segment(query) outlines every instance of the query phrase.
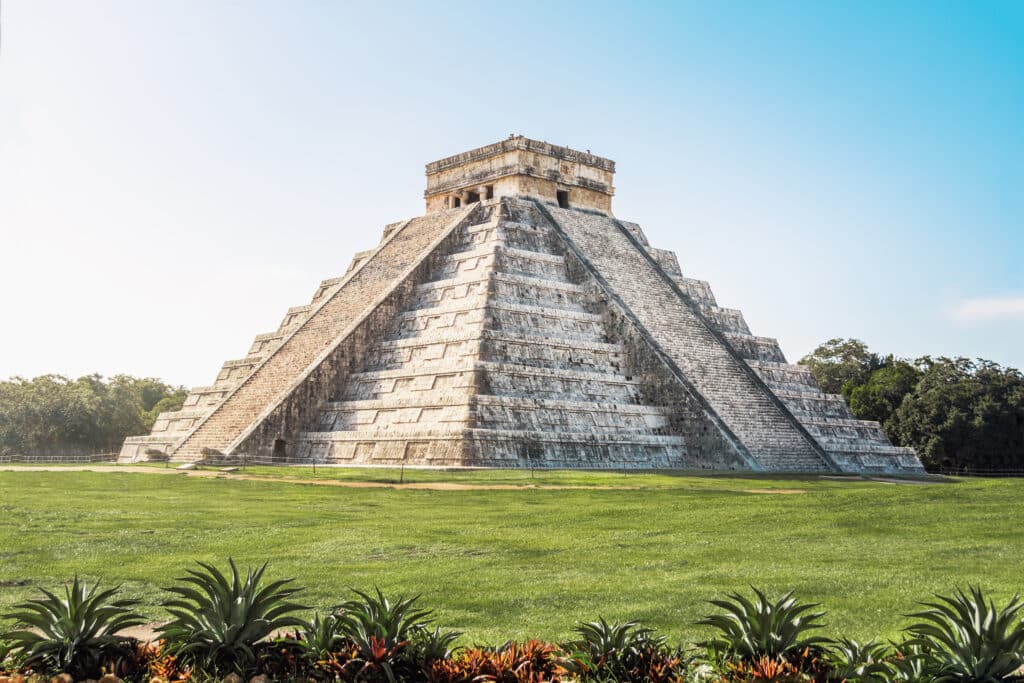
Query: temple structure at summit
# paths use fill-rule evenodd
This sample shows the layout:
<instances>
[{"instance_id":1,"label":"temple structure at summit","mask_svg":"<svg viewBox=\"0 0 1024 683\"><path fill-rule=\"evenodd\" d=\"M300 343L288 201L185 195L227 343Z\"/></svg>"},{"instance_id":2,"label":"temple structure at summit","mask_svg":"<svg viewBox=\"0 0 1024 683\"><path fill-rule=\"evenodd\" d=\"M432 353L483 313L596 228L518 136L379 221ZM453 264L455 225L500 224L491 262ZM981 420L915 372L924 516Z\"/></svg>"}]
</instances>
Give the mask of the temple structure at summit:
<instances>
[{"instance_id":1,"label":"temple structure at summit","mask_svg":"<svg viewBox=\"0 0 1024 683\"><path fill-rule=\"evenodd\" d=\"M752 334L740 310L719 306L708 283L684 275L674 253L652 247L639 226L612 215L614 161L515 135L505 140L427 164L426 214L387 225L376 248L355 255L345 274L322 281L309 303L287 310L279 329L258 335L244 357L225 362L210 386L193 388L181 410L160 415L150 435L127 438L121 453L122 462L164 456L179 462L242 454L282 463L401 464L448 466L599 468L694 468L763 471L921 473L921 464L911 449L892 446L877 423L855 419L840 396L822 393L807 368L788 363L775 339Z\"/></svg>"}]
</instances>

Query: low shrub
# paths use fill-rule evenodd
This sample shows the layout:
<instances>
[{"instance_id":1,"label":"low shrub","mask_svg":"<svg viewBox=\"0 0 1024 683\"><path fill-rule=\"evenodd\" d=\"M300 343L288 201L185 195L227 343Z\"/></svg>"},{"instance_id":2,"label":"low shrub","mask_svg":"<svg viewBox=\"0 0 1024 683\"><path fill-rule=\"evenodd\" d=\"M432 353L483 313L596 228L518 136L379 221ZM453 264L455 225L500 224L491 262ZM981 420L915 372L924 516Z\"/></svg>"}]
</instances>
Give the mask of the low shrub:
<instances>
[{"instance_id":1,"label":"low shrub","mask_svg":"<svg viewBox=\"0 0 1024 683\"><path fill-rule=\"evenodd\" d=\"M816 650L830 642L828 638L808 635L808 631L823 627L818 621L826 612L811 612L818 604L799 603L792 591L773 601L762 590L752 587L756 599L751 600L737 593L731 594L728 600L710 600L711 604L721 608L726 613L707 616L696 623L711 626L719 631L717 636L702 645L730 659L752 662L765 658L784 659L798 655L802 652Z\"/></svg>"},{"instance_id":2,"label":"low shrub","mask_svg":"<svg viewBox=\"0 0 1024 683\"><path fill-rule=\"evenodd\" d=\"M344 640L339 631L337 617L333 614L325 614L317 613L312 620L304 624L296 639L302 645L308 659L314 662L324 658L331 652L340 648Z\"/></svg>"},{"instance_id":3,"label":"low shrub","mask_svg":"<svg viewBox=\"0 0 1024 683\"><path fill-rule=\"evenodd\" d=\"M1017 594L999 611L991 600L987 601L980 588L970 587L967 594L957 588L952 596L936 596L937 601L922 603L927 609L909 615L922 620L906 628L912 638L908 643L919 647L924 671L933 676L936 682L991 683L1002 681L1019 672L1024 663L1024 627L1017 615L1024 605Z\"/></svg>"},{"instance_id":4,"label":"low shrub","mask_svg":"<svg viewBox=\"0 0 1024 683\"><path fill-rule=\"evenodd\" d=\"M142 618L130 610L136 601L116 598L119 588L98 591L98 584L90 588L76 577L71 584L65 585L64 598L42 589L43 596L15 606L15 611L4 615L18 625L16 629L3 635L9 643L7 657L13 656L20 667L52 673L65 673L77 680L96 679L116 668L119 661L134 654L135 641L117 635L120 631L143 623Z\"/></svg>"},{"instance_id":5,"label":"low shrub","mask_svg":"<svg viewBox=\"0 0 1024 683\"><path fill-rule=\"evenodd\" d=\"M565 644L563 648L569 653L564 659L562 665L566 672L582 680L611 680L629 682L654 682L682 680L687 661L680 650L669 650L665 636L656 636L651 629L644 628L637 622L609 622L602 618L595 622L580 623L575 630L580 638Z\"/></svg>"},{"instance_id":6,"label":"low shrub","mask_svg":"<svg viewBox=\"0 0 1024 683\"><path fill-rule=\"evenodd\" d=\"M318 613L307 623L294 615L304 608L290 600L299 591L290 580L263 581L266 565L242 575L230 558L228 575L204 562L168 591L178 596L165 604L173 619L161 630L164 639L146 644L118 634L124 628L141 623L132 601L117 598L118 588L101 591L74 579L62 597L43 590L43 596L17 606L7 617L17 621L14 630L0 634L0 683L90 680L156 683L226 681L241 683L254 674L266 681L373 683L526 683L574 681L585 683L753 683L757 682L944 683L1024 682L1024 603L1016 595L1000 609L977 588L941 595L913 614L905 641L888 645L841 638L833 641L812 634L824 613L788 594L773 600L756 588L752 599L736 594L711 602L723 611L698 621L717 630L701 651L686 652L637 622L609 622L603 618L576 624L576 638L560 645L536 640L506 643L497 647L455 645L462 634L437 627L417 597L389 599L380 591L359 593L329 613Z\"/></svg>"},{"instance_id":7,"label":"low shrub","mask_svg":"<svg viewBox=\"0 0 1024 683\"><path fill-rule=\"evenodd\" d=\"M180 597L163 603L172 618L161 630L160 635L167 645L168 652L193 669L220 677L229 673L251 674L257 671L256 643L265 640L276 631L303 626L305 622L291 615L306 608L289 601L301 589L288 587L293 578L263 584L262 580L267 564L255 570L249 568L243 581L234 562L229 558L230 580L214 566L198 561L202 570L188 570L188 576L178 579L183 584L165 589Z\"/></svg>"},{"instance_id":8,"label":"low shrub","mask_svg":"<svg viewBox=\"0 0 1024 683\"><path fill-rule=\"evenodd\" d=\"M375 596L358 591L353 591L358 597L341 604L336 612L338 633L350 644L353 656L346 665L346 671L354 669L356 679L382 678L390 683L407 679L417 668L409 648L413 638L418 632L426 628L430 611L418 609L416 605L419 596L408 598L400 597L391 602L378 588Z\"/></svg>"},{"instance_id":9,"label":"low shrub","mask_svg":"<svg viewBox=\"0 0 1024 683\"><path fill-rule=\"evenodd\" d=\"M879 683L891 680L892 670L888 660L893 659L893 654L888 647L873 640L863 643L849 639L841 638L834 642L832 646L826 654L826 660L830 668L830 679L862 683Z\"/></svg>"},{"instance_id":10,"label":"low shrub","mask_svg":"<svg viewBox=\"0 0 1024 683\"><path fill-rule=\"evenodd\" d=\"M561 651L557 646L537 640L531 640L520 643L511 641L497 647L470 647L461 649L451 658L432 662L429 672L429 680L433 683L476 683L482 681L492 681L498 683L530 683L557 682L563 680L564 670L560 664Z\"/></svg>"}]
</instances>

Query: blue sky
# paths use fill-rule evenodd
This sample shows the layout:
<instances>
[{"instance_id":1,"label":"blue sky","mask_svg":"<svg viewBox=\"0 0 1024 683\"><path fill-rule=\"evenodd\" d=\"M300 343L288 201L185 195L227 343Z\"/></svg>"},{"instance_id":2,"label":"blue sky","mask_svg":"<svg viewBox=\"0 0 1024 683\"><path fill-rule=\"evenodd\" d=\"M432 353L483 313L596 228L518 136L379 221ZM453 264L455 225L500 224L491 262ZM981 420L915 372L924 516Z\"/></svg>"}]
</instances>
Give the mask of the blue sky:
<instances>
[{"instance_id":1,"label":"blue sky","mask_svg":"<svg viewBox=\"0 0 1024 683\"><path fill-rule=\"evenodd\" d=\"M722 305L743 309L754 333L777 337L793 362L829 336L855 336L886 353L978 356L1024 368L1024 2L839 3L511 3L134 2L6 0L0 16L0 376L130 372L194 386L211 383L222 360L243 356L255 334L275 329L287 307L306 303L320 280L343 272L353 252L374 245L384 224L421 213L424 163L517 133L602 154L617 161L615 213L642 224L654 245L677 251L685 273L710 281Z\"/></svg>"}]
</instances>

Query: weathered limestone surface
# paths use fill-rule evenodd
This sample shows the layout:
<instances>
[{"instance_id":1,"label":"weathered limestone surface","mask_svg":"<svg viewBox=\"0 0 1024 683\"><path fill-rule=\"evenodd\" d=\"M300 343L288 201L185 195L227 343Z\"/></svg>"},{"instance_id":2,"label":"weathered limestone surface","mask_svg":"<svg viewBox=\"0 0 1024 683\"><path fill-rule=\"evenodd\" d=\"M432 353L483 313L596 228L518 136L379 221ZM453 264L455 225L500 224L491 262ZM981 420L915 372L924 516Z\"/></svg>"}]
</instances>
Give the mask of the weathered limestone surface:
<instances>
[{"instance_id":1,"label":"weathered limestone surface","mask_svg":"<svg viewBox=\"0 0 1024 683\"><path fill-rule=\"evenodd\" d=\"M279 422L306 410L315 411L319 395L332 389L334 377L324 377L324 353L332 350L362 317L373 312L381 294L401 285L409 270L426 257L439 240L479 207L471 207L457 211L441 212L411 221L390 232L378 249L350 271L350 276L327 293L319 292L320 301L313 305L290 309L282 325L283 338L263 356L255 356L225 365L227 370L217 379L234 384L227 395L207 415L189 414L188 432L180 439L166 446L166 451L177 460L198 460L204 448L228 453L234 445L268 420ZM287 401L297 393L304 408ZM260 451L266 450L266 444L250 444ZM230 374L240 367L242 371L236 377ZM173 416L168 421L173 424L177 418Z\"/></svg>"},{"instance_id":2,"label":"weathered limestone surface","mask_svg":"<svg viewBox=\"0 0 1024 683\"><path fill-rule=\"evenodd\" d=\"M663 407L643 403L639 383L624 376L622 346L609 338L599 307L582 284L573 281L552 230L539 221L532 203L507 199L485 202L488 220L465 228L452 252L435 267L431 280L420 285L359 372L353 374L338 400L327 404L314 430L300 433L291 457L298 461L552 467L678 467L699 465L687 457L686 438L670 432L670 417Z\"/></svg>"},{"instance_id":3,"label":"weathered limestone surface","mask_svg":"<svg viewBox=\"0 0 1024 683\"><path fill-rule=\"evenodd\" d=\"M855 420L841 397L822 393L805 367L788 364L776 340L753 334L739 310L720 307L708 283L684 276L674 253L650 246L640 226L611 217L613 161L516 136L509 140L428 164L428 215L387 226L378 248L357 254L345 275L322 282L309 304L289 308L278 330L257 336L245 357L226 362L212 385L193 389L181 410L160 415L150 435L127 439L120 459L142 459L151 448L178 460L195 460L210 450L301 463L650 468L667 467L785 471L923 472L912 449L892 447L877 423Z\"/></svg>"},{"instance_id":4,"label":"weathered limestone surface","mask_svg":"<svg viewBox=\"0 0 1024 683\"><path fill-rule=\"evenodd\" d=\"M753 379L750 368L716 336L667 278L657 270L635 240L610 217L551 207L548 211L569 240L577 247L581 256L633 314L685 378L703 397L744 449L765 470L827 471L832 467L819 448L766 388Z\"/></svg>"},{"instance_id":5,"label":"weathered limestone surface","mask_svg":"<svg viewBox=\"0 0 1024 683\"><path fill-rule=\"evenodd\" d=\"M427 186L425 193L427 212L464 205L468 202L504 196L518 196L557 200L559 191L564 193L564 200L574 206L591 208L610 213L613 190L614 161L591 154L514 135L506 140L445 158L428 164L426 168Z\"/></svg>"}]
</instances>

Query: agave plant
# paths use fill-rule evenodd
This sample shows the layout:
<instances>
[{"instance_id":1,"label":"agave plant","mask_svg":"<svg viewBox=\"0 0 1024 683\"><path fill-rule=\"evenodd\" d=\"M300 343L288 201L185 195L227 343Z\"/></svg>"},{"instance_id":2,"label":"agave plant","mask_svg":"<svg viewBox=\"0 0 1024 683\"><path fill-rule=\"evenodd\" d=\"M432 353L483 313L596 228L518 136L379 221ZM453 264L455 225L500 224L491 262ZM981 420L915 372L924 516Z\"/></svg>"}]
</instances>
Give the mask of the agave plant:
<instances>
[{"instance_id":1,"label":"agave plant","mask_svg":"<svg viewBox=\"0 0 1024 683\"><path fill-rule=\"evenodd\" d=\"M890 680L894 682L921 683L933 683L935 677L926 670L926 657L920 645L915 644L907 640L897 643L892 643L895 653L889 663L891 673Z\"/></svg>"},{"instance_id":2,"label":"agave plant","mask_svg":"<svg viewBox=\"0 0 1024 683\"><path fill-rule=\"evenodd\" d=\"M416 630L427 625L431 611L418 609L415 605L420 596L408 598L400 597L393 601L385 597L378 588L375 596L354 590L359 599L347 601L338 607L337 613L339 630L341 634L357 642L373 636L383 640L390 645L409 641Z\"/></svg>"},{"instance_id":3,"label":"agave plant","mask_svg":"<svg viewBox=\"0 0 1024 683\"><path fill-rule=\"evenodd\" d=\"M411 653L406 651L413 637L427 626L430 611L418 609L415 604L419 596L408 598L400 597L393 601L387 599L378 588L375 596L354 590L358 598L344 603L338 607L337 618L338 632L352 643L358 651L350 666L359 667L355 674L356 678L375 675L383 675L392 683L398 680L400 667L412 666Z\"/></svg>"},{"instance_id":4,"label":"agave plant","mask_svg":"<svg viewBox=\"0 0 1024 683\"><path fill-rule=\"evenodd\" d=\"M645 675L651 660L662 653L666 641L664 637L654 636L652 629L642 628L638 622L608 622L600 616L596 622L580 622L574 630L581 637L563 646L571 654L560 661L561 666L570 673L582 678L613 678L617 680L631 680Z\"/></svg>"},{"instance_id":5,"label":"agave plant","mask_svg":"<svg viewBox=\"0 0 1024 683\"><path fill-rule=\"evenodd\" d=\"M142 618L130 610L137 602L125 599L114 599L119 591L118 587L100 591L97 584L90 588L76 576L71 585L66 585L63 599L44 589L42 598L30 600L15 607L15 611L5 615L23 628L5 634L11 646L24 666L50 671L66 672L75 678L95 678L101 675L101 669L110 659L127 653L126 639L117 635L119 631L143 623Z\"/></svg>"},{"instance_id":6,"label":"agave plant","mask_svg":"<svg viewBox=\"0 0 1024 683\"><path fill-rule=\"evenodd\" d=\"M830 642L827 638L806 635L808 631L823 627L818 621L826 613L810 611L819 605L798 602L791 591L775 601L770 600L762 590L752 587L756 599L752 601L737 593L729 595L729 600L711 600L711 604L723 609L725 613L705 617L696 623L714 627L720 632L718 636L702 644L707 647L738 659L757 660L763 657L782 658L790 657Z\"/></svg>"},{"instance_id":7,"label":"agave plant","mask_svg":"<svg viewBox=\"0 0 1024 683\"><path fill-rule=\"evenodd\" d=\"M287 587L294 579L285 579L262 584L266 563L257 570L249 569L243 581L233 560L229 558L230 580L214 566L198 561L202 570L188 570L188 575L177 580L187 585L176 586L165 589L181 597L163 603L173 618L161 629L160 637L168 643L170 651L175 655L213 673L233 671L249 672L257 662L253 645L275 632L290 627L302 627L305 622L291 615L306 608L288 600L302 589Z\"/></svg>"},{"instance_id":8,"label":"agave plant","mask_svg":"<svg viewBox=\"0 0 1024 683\"><path fill-rule=\"evenodd\" d=\"M936 595L937 601L922 603L927 609L908 615L922 620L904 629L911 635L908 644L920 646L924 659L924 667L941 683L956 681L967 683L983 683L1001 681L1024 666L1024 627L1017 615L1024 604L1016 594L1003 609L998 611L993 601L987 600L980 588L970 587L967 594L958 588L951 597Z\"/></svg>"},{"instance_id":9,"label":"agave plant","mask_svg":"<svg viewBox=\"0 0 1024 683\"><path fill-rule=\"evenodd\" d=\"M13 644L4 639L0 639L0 674L8 667L10 656L15 648Z\"/></svg>"},{"instance_id":10,"label":"agave plant","mask_svg":"<svg viewBox=\"0 0 1024 683\"><path fill-rule=\"evenodd\" d=\"M328 654L338 649L342 645L344 638L338 633L338 621L336 616L332 614L323 615L317 612L312 620L304 624L299 633L299 639L309 655L314 661L325 658Z\"/></svg>"},{"instance_id":11,"label":"agave plant","mask_svg":"<svg viewBox=\"0 0 1024 683\"><path fill-rule=\"evenodd\" d=\"M410 658L423 668L428 668L432 661L451 658L457 649L452 646L462 636L462 632L445 630L437 627L432 631L422 625L415 628L412 634L410 645Z\"/></svg>"},{"instance_id":12,"label":"agave plant","mask_svg":"<svg viewBox=\"0 0 1024 683\"><path fill-rule=\"evenodd\" d=\"M653 636L653 630L641 627L638 622L616 622L608 623L603 617L599 617L597 622L581 622L574 631L582 637L572 645L585 650L594 662L607 660L626 652L635 651L654 645L659 646L665 643L665 638Z\"/></svg>"},{"instance_id":13,"label":"agave plant","mask_svg":"<svg viewBox=\"0 0 1024 683\"><path fill-rule=\"evenodd\" d=\"M863 643L854 640L842 638L836 641L830 649L827 659L832 668L830 679L842 681L854 681L868 683L883 683L891 678L892 671L886 661L890 653L886 646L873 640Z\"/></svg>"}]
</instances>

